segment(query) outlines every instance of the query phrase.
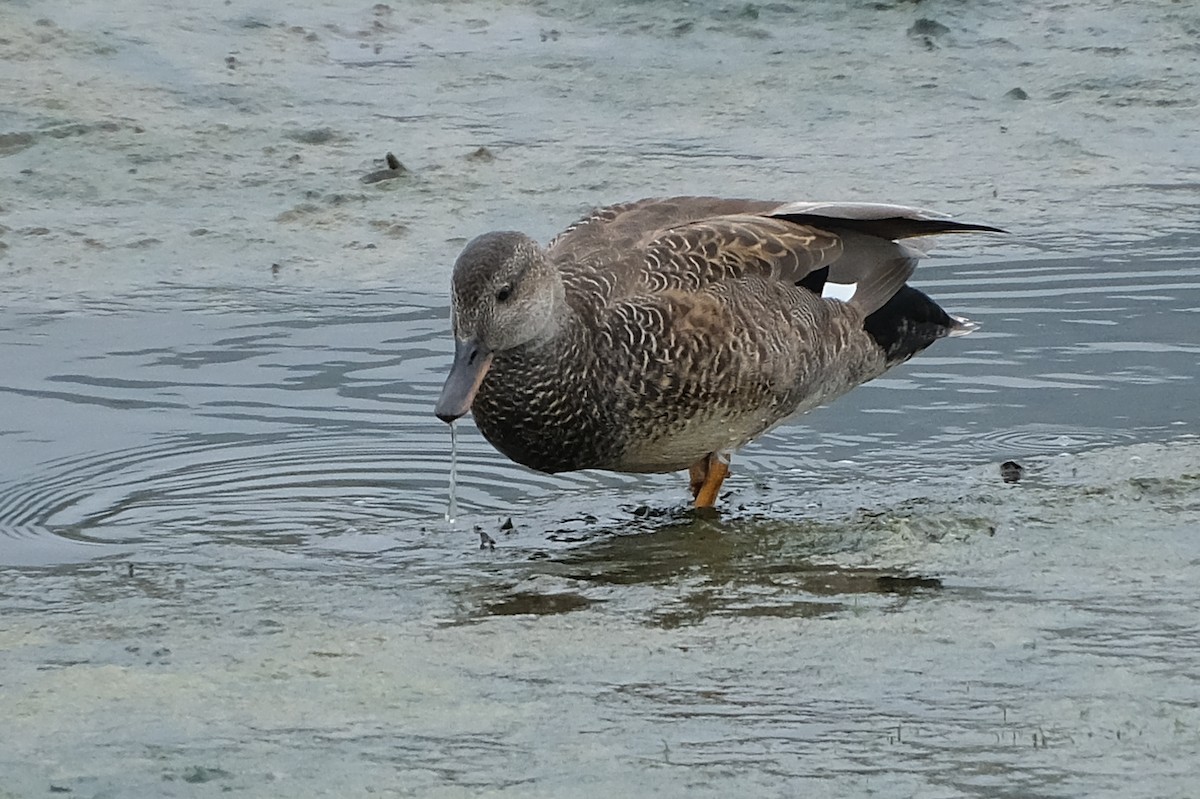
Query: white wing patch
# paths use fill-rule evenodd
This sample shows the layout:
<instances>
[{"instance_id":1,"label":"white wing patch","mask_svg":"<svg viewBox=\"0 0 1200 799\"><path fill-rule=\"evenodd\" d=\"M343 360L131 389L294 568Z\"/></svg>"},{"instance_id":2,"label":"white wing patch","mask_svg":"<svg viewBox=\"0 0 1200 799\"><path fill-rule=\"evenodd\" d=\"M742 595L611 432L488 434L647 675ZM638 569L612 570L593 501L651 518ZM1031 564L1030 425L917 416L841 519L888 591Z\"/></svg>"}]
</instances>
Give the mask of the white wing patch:
<instances>
[{"instance_id":1,"label":"white wing patch","mask_svg":"<svg viewBox=\"0 0 1200 799\"><path fill-rule=\"evenodd\" d=\"M822 291L822 297L828 299L836 299L847 303L854 295L858 285L857 282L848 284L836 283L825 281Z\"/></svg>"}]
</instances>

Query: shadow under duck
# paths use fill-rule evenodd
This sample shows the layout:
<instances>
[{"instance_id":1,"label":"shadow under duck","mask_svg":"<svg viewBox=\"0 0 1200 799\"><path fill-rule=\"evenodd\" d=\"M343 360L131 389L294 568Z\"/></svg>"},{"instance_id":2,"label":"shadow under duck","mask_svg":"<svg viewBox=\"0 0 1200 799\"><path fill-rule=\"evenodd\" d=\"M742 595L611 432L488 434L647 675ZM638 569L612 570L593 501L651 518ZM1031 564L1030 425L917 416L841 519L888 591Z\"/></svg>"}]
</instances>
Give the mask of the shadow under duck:
<instances>
[{"instance_id":1,"label":"shadow under duck","mask_svg":"<svg viewBox=\"0 0 1200 799\"><path fill-rule=\"evenodd\" d=\"M504 455L535 470L549 473L591 468L627 472L669 472L688 468L696 507L714 506L732 452L784 420L828 402L915 355L941 337L969 333L976 325L948 314L928 296L905 284L928 247L910 239L942 233L1001 230L903 206L861 203L778 202L700 197L647 199L598 209L557 236L545 249L522 232L488 232L469 242L455 264L452 281L455 359L436 406L437 417L450 423L471 411L483 436Z\"/></svg>"}]
</instances>

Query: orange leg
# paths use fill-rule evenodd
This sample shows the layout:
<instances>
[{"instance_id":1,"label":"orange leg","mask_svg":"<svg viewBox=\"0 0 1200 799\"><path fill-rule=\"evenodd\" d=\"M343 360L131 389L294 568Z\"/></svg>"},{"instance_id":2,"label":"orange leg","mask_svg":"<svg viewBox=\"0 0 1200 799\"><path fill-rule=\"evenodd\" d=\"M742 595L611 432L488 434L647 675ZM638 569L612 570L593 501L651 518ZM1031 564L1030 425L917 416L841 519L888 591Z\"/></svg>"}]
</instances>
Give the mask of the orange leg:
<instances>
[{"instance_id":1,"label":"orange leg","mask_svg":"<svg viewBox=\"0 0 1200 799\"><path fill-rule=\"evenodd\" d=\"M721 485L730 472L728 465L719 458L716 453L711 453L689 467L690 485L695 501L695 508L709 508L714 507Z\"/></svg>"}]
</instances>

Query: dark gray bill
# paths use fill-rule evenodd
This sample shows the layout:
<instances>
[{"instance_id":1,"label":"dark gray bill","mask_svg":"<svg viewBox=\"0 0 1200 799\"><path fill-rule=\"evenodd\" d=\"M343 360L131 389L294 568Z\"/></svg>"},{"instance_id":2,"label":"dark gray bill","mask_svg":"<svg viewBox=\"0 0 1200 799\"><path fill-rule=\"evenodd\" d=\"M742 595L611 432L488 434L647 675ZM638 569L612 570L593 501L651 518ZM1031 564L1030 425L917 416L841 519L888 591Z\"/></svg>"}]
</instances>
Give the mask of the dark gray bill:
<instances>
[{"instance_id":1,"label":"dark gray bill","mask_svg":"<svg viewBox=\"0 0 1200 799\"><path fill-rule=\"evenodd\" d=\"M437 417L445 422L450 423L469 412L474 398L492 362L493 354L473 340L456 340L455 357L449 374L445 382L435 410Z\"/></svg>"}]
</instances>

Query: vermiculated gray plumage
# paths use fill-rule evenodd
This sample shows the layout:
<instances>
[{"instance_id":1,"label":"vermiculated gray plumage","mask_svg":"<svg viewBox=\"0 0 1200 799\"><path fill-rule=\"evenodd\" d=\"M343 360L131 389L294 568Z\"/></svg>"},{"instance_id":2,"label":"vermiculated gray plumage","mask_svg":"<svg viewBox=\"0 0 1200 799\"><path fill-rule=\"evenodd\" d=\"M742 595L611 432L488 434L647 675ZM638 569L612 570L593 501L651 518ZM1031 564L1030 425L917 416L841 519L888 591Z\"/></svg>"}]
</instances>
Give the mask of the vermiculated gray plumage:
<instances>
[{"instance_id":1,"label":"vermiculated gray plumage","mask_svg":"<svg viewBox=\"0 0 1200 799\"><path fill-rule=\"evenodd\" d=\"M643 200L600 209L568 228L543 249L522 233L488 233L469 243L455 266L453 281L454 324L464 375L450 374L437 413L449 421L470 406L480 431L497 449L517 462L546 473L589 468L636 472L684 470L713 453L730 453L783 420L827 402L909 358L940 337L968 328L906 282L923 250L903 242L908 237L960 231L996 231L907 207L870 204L793 203L696 197Z\"/></svg>"}]
</instances>

